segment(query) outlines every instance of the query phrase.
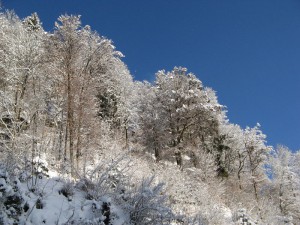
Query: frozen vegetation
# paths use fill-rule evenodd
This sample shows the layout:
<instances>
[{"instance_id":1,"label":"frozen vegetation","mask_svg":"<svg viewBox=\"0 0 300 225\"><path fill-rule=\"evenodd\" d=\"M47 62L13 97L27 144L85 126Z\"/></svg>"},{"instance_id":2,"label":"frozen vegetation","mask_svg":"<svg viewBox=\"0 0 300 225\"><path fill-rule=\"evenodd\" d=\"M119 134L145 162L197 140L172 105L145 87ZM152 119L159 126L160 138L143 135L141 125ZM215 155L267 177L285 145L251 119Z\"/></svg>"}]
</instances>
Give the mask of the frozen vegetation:
<instances>
[{"instance_id":1,"label":"frozen vegetation","mask_svg":"<svg viewBox=\"0 0 300 225\"><path fill-rule=\"evenodd\" d=\"M266 144L266 136L259 126L242 128L238 125L230 123L226 115L226 107L219 104L215 91L203 85L199 78L182 67L174 67L173 71L158 70L154 84L134 81L122 59L123 55L117 51L111 40L104 38L87 26L82 26L79 16L62 15L58 18L53 31L45 32L36 13L23 19L8 11L0 13L0 224L7 225L14 224L29 225L54 224L151 225L188 225L231 225L269 224L282 225L300 224L300 153L291 151L285 146L272 147Z\"/></svg>"}]
</instances>

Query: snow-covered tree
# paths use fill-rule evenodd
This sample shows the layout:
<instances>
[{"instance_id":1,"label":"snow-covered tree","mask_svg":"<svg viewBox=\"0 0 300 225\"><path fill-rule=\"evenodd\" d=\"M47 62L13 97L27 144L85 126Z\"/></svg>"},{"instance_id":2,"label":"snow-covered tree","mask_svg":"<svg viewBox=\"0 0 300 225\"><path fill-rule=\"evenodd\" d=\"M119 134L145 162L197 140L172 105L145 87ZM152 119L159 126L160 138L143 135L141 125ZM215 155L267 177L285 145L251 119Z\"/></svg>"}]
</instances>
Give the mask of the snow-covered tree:
<instances>
[{"instance_id":1,"label":"snow-covered tree","mask_svg":"<svg viewBox=\"0 0 300 225\"><path fill-rule=\"evenodd\" d=\"M18 156L19 160L27 157L30 149L33 158L37 150L37 141L43 134L43 132L38 132L40 114L45 108L44 102L45 96L45 84L46 80L43 74L43 68L45 56L44 49L44 40L45 36L42 28L38 29L28 29L29 25L24 23L16 16L10 12L8 12L0 15L1 29L0 27L1 44L0 48L2 53L0 59L0 69L2 76L3 85L0 91L1 97L0 110L1 114L0 119L1 129L6 138L5 145L5 152L10 154L10 156ZM35 13L34 16L38 26L39 21L38 17ZM26 19L30 20L31 16Z\"/></svg>"},{"instance_id":2,"label":"snow-covered tree","mask_svg":"<svg viewBox=\"0 0 300 225\"><path fill-rule=\"evenodd\" d=\"M255 197L258 201L259 197L259 186L260 182L262 182L266 179L266 175L264 172L264 166L266 163L267 156L270 150L271 150L269 146L266 146L266 135L264 135L260 129L260 125L258 123L255 127L251 128L247 127L244 132L244 150L247 157L247 172L249 173L250 179L251 184L252 182Z\"/></svg>"},{"instance_id":3,"label":"snow-covered tree","mask_svg":"<svg viewBox=\"0 0 300 225\"><path fill-rule=\"evenodd\" d=\"M53 32L45 32L36 12L21 20L12 11L0 12L0 224L24 223L37 224L45 223L58 224L223 224L245 223L280 224L300 224L300 153L281 146L274 150L266 144L266 137L258 124L252 128L243 129L238 125L230 123L223 106L218 103L216 92L210 88L204 87L201 81L192 73L187 73L187 68L175 67L171 72L157 71L155 83L134 82L126 65L121 59L123 55L115 49L112 41L99 35L88 26L81 26L80 16L61 15L58 19ZM61 178L70 177L74 181L62 182ZM48 219L40 217L47 214L51 214ZM49 212L41 211L44 206ZM52 174L57 178L46 177Z\"/></svg>"},{"instance_id":4,"label":"snow-covered tree","mask_svg":"<svg viewBox=\"0 0 300 225\"><path fill-rule=\"evenodd\" d=\"M138 97L138 102L135 104L138 104L139 124L139 128L141 133L139 134L141 141L149 150L154 151L156 161L158 161L162 158L161 152L165 147L168 143L169 137L169 133L165 131L168 125L165 119L167 115L165 111L162 110L163 107L161 103L157 101L156 90L155 92L156 87L154 87L149 83L136 83L136 90Z\"/></svg>"},{"instance_id":5,"label":"snow-covered tree","mask_svg":"<svg viewBox=\"0 0 300 225\"><path fill-rule=\"evenodd\" d=\"M97 90L98 106L98 114L102 119L110 124L115 129L121 131L122 137L124 137L127 146L129 137L133 129L135 123L133 118L135 113L133 109L136 108L135 105L137 103L133 93L134 91L134 84L128 68L119 58L115 57L113 62L111 66L105 77L102 81L101 87Z\"/></svg>"},{"instance_id":6,"label":"snow-covered tree","mask_svg":"<svg viewBox=\"0 0 300 225\"><path fill-rule=\"evenodd\" d=\"M156 82L155 80L156 87L155 91L156 97L156 101L160 106L161 116L166 120L167 126L164 128L166 133L169 133L168 141L168 145L173 148L182 149L184 144L196 138L200 138L203 143L208 136L213 136L218 128L217 115L221 110L222 107L216 102L210 102L210 99L200 80L192 73L186 73L188 69L179 67L180 68L175 67L171 72L159 71L156 75ZM181 156L182 150L176 151L177 162L181 167Z\"/></svg>"},{"instance_id":7,"label":"snow-covered tree","mask_svg":"<svg viewBox=\"0 0 300 225\"><path fill-rule=\"evenodd\" d=\"M274 199L277 203L279 208L282 215L288 218L291 217L296 225L300 220L300 212L299 210L300 206L299 202L300 186L300 181L299 168L297 156L297 153L293 153L286 147L282 146L278 146L270 155L270 163L271 169L270 174L272 181L274 185L273 196Z\"/></svg>"},{"instance_id":8,"label":"snow-covered tree","mask_svg":"<svg viewBox=\"0 0 300 225\"><path fill-rule=\"evenodd\" d=\"M97 125L99 122L96 117L97 113L97 100L96 96L100 93L105 94L107 98L113 96L117 99L120 95L113 93L109 94L114 84L114 80L118 80L117 77L126 74L127 78L131 78L125 65L120 61L119 57L122 56L115 48L110 40L99 36L97 33L91 31L90 26L81 27L80 16L71 16L66 15L59 17L54 34L49 37L49 48L52 61L52 74L58 78L55 84L57 98L61 100L56 102L57 108L61 108L61 122L65 124L64 132L65 134L64 152L65 158L67 150L69 153L69 157L72 168L75 167L74 161L76 157L77 169L79 169L79 160L82 155L82 151L89 143L93 143L90 138L92 130L97 130ZM109 110L112 111L112 105L108 105ZM120 111L120 107L118 107L115 113Z\"/></svg>"},{"instance_id":9,"label":"snow-covered tree","mask_svg":"<svg viewBox=\"0 0 300 225\"><path fill-rule=\"evenodd\" d=\"M42 30L43 28L42 29L42 24L37 14L38 13L32 13L31 16L26 17L23 21L24 22L22 22L27 29L31 31L33 31Z\"/></svg>"}]
</instances>

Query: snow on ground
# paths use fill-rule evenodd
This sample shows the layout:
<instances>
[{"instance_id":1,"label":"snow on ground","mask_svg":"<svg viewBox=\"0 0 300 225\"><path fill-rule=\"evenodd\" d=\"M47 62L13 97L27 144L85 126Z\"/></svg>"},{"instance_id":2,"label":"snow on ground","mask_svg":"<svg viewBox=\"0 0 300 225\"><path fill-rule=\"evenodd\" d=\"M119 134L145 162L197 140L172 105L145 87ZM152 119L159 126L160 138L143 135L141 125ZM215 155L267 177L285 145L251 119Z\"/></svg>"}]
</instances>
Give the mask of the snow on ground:
<instances>
[{"instance_id":1,"label":"snow on ground","mask_svg":"<svg viewBox=\"0 0 300 225\"><path fill-rule=\"evenodd\" d=\"M26 224L63 224L68 222L73 218L79 219L82 218L91 218L90 212L89 214L90 209L86 207L89 205L82 193L79 191L75 190L73 195L69 197L64 196L61 192L62 188L64 187L64 183L59 178L53 177L48 179L47 178L39 179L37 181L37 186L36 184L37 191L34 193L28 190L28 182L22 183L20 184L22 195L24 199L29 205L30 210L30 214L25 218L23 218ZM53 175L56 173L53 171L49 174Z\"/></svg>"},{"instance_id":2,"label":"snow on ground","mask_svg":"<svg viewBox=\"0 0 300 225\"><path fill-rule=\"evenodd\" d=\"M122 225L129 224L130 216L127 207L133 207L129 203L131 199L126 200L127 206L122 205L116 196L112 197L111 192L103 193L97 197L89 198L87 189L83 188L80 182L68 179L67 175L63 175L53 170L49 170L41 176L37 175L29 179L24 174L24 178L17 182L18 191L23 199L22 208L26 205L28 209L19 217L19 224L30 225L51 224L102 224ZM149 176L155 175L154 186L162 182L166 183L164 187L158 194L158 198L166 194L171 207L173 211L176 215L185 215L186 224L208 224L208 220L213 224L233 224L231 210L221 203L219 196L223 193L219 191L217 187L213 190L206 184L201 181L200 171L195 168L187 168L181 171L175 163L163 161L158 163L150 156L142 157L137 157L133 154L129 154L128 159L120 161L110 175L117 177L119 173L129 178L131 185L139 183ZM153 194L153 190L148 187L144 187L144 192L137 192L130 196L138 199L146 197L145 194ZM13 192L12 187L6 186L6 193ZM6 182L4 178L0 178L0 186ZM13 220L11 219L3 224L13 224ZM107 221L105 216L108 211L110 221ZM180 224L175 221L173 220L172 224ZM0 216L0 225L1 223L1 214Z\"/></svg>"},{"instance_id":3,"label":"snow on ground","mask_svg":"<svg viewBox=\"0 0 300 225\"><path fill-rule=\"evenodd\" d=\"M50 225L71 224L101 224L106 218L103 211L103 204L107 204L107 208L109 209L110 218L114 225L121 225L128 221L128 215L120 208L116 205L110 208L111 200L107 195L97 200L87 198L87 193L79 188L74 188L74 184L57 176L57 172L53 171L49 171L49 177L41 176L34 176L34 177L22 182L18 180L14 182L9 181L9 178L0 178L0 199L9 196L21 196L22 199L19 205L23 207L22 213L17 220L13 218L13 214L8 211L17 211L15 209L3 207L8 216L4 219L3 224L7 225L15 223L25 225L37 225L46 224ZM11 206L17 208L16 204ZM0 217L0 224L2 224L1 219L1 214Z\"/></svg>"}]
</instances>

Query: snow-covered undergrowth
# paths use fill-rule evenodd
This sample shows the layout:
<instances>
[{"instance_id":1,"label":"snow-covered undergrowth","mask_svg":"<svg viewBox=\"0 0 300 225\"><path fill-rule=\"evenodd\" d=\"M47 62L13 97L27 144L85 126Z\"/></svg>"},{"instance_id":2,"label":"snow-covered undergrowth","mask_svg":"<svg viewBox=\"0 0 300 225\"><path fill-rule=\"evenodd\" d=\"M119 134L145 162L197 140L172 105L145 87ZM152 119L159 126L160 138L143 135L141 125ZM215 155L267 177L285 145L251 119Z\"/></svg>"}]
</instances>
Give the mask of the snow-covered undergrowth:
<instances>
[{"instance_id":1,"label":"snow-covered undergrowth","mask_svg":"<svg viewBox=\"0 0 300 225\"><path fill-rule=\"evenodd\" d=\"M206 181L198 168L187 168L180 170L177 165L167 161L155 162L150 155L142 155L138 152L128 152L122 155L121 149L117 149L116 153L119 157L110 155L103 157L101 161L90 166L85 176L70 179L70 174L56 171L44 160L37 158L33 160L33 166L28 170L12 173L1 163L0 176L0 224L26 224L30 225L49 224L68 224L137 225L151 224L156 225L168 224L177 225L195 225L218 224L222 225L249 224L263 224L252 217L247 210L239 206L234 207L226 205L226 185L212 178Z\"/></svg>"},{"instance_id":2,"label":"snow-covered undergrowth","mask_svg":"<svg viewBox=\"0 0 300 225\"><path fill-rule=\"evenodd\" d=\"M224 189L221 184L215 187L211 186L202 180L201 171L195 168L180 170L177 165L170 162L164 161L157 163L153 162L152 157L145 155L147 156L131 157L131 168L131 175L132 179L138 180L150 174L155 176L157 182L165 182L164 190L167 195L170 205L173 211L177 216L177 223L182 224L233 224L232 215L231 210L222 203L222 197Z\"/></svg>"},{"instance_id":3,"label":"snow-covered undergrowth","mask_svg":"<svg viewBox=\"0 0 300 225\"><path fill-rule=\"evenodd\" d=\"M205 225L212 224L217 225L266 224L259 218L259 214L246 204L233 204L234 195L237 191L228 189L229 184L212 175L208 176L199 168L189 167L187 156L182 170L174 162L165 160L156 162L152 155L134 149L129 152L113 144L114 152L99 154L99 158L86 166L85 173L79 172L76 178L71 178L67 164L62 167L48 163L45 159L50 158L45 155L42 159L38 157L34 158L30 164L21 169L14 171L2 163L0 168L0 225L19 224L37 225L44 224L63 224L142 225L146 224L159 225L165 224L178 225ZM288 218L277 218L273 224L287 224ZM247 197L246 193L241 194L239 202ZM269 212L269 218L275 216L274 212ZM232 203L228 204L228 198L232 198ZM267 207L260 206L262 210Z\"/></svg>"},{"instance_id":4,"label":"snow-covered undergrowth","mask_svg":"<svg viewBox=\"0 0 300 225\"><path fill-rule=\"evenodd\" d=\"M138 225L151 224L233 224L231 211L223 205L219 204L222 193L218 187L213 191L217 194L212 196L207 186L198 175L197 171L189 170L181 171L174 164L165 162L157 163L151 161L150 157L142 157L129 153L126 157L122 156L113 161L92 167L88 176L70 180L67 174L60 174L56 171L49 168L46 161L37 158L34 162L33 173L24 171L9 175L6 168L2 166L0 172L0 224L26 224L30 225L45 224L110 224L117 225L134 224Z\"/></svg>"},{"instance_id":5,"label":"snow-covered undergrowth","mask_svg":"<svg viewBox=\"0 0 300 225\"><path fill-rule=\"evenodd\" d=\"M48 170L45 163L42 167L47 170L47 174L40 171L31 175L25 172L14 174L9 174L3 166L0 171L0 224L32 224L36 225L43 224L112 224L116 225L127 224L169 224L176 218L167 204L167 197L163 194L163 183L154 183L154 177L146 178L134 184L130 184L125 174L122 174L118 167L123 165L117 163L113 163L101 166L101 172L97 166L93 173L93 177L87 177L70 180L63 174L59 174L55 171Z\"/></svg>"},{"instance_id":6,"label":"snow-covered undergrowth","mask_svg":"<svg viewBox=\"0 0 300 225\"><path fill-rule=\"evenodd\" d=\"M164 225L211 224L215 225L246 224L272 224L277 225L300 224L300 152L293 152L283 146L276 148L267 145L266 136L259 125L243 128L228 121L226 107L219 104L216 92L202 83L195 74L188 72L187 68L177 67L170 71L161 70L157 72L152 83L135 81L112 41L98 34L87 25L83 26L79 16L62 15L57 20L53 31L45 32L36 12L22 20L11 11L0 11L0 58L0 225L19 224L101 224Z\"/></svg>"},{"instance_id":7,"label":"snow-covered undergrowth","mask_svg":"<svg viewBox=\"0 0 300 225\"><path fill-rule=\"evenodd\" d=\"M1 203L2 217L0 221L4 224L100 224L106 222L107 210L110 214L109 218L116 221L116 224L122 224L125 217L121 215L122 211L115 206L110 208L111 200L107 195L97 199L91 199L87 198L86 192L76 187L76 184L62 179L57 176L49 177L50 178L40 176L33 186L30 179L22 182L16 177L10 178L8 174L2 171L1 180Z\"/></svg>"}]
</instances>

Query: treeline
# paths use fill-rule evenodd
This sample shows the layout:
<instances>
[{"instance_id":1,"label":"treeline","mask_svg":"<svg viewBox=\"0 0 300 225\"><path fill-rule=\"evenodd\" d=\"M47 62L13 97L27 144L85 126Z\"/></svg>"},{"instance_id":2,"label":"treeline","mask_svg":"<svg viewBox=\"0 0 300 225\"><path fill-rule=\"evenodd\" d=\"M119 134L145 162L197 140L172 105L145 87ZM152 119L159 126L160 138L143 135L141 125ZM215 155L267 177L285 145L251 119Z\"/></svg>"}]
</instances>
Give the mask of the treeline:
<instances>
[{"instance_id":1,"label":"treeline","mask_svg":"<svg viewBox=\"0 0 300 225\"><path fill-rule=\"evenodd\" d=\"M171 72L157 71L154 84L134 81L122 59L123 55L116 50L112 42L95 32L88 26L82 26L79 16L64 15L59 17L52 32L45 32L36 12L22 21L12 12L3 12L0 16L0 138L0 156L2 162L9 162L10 171L23 168L37 156L45 155L48 160L59 169L69 172L72 177L84 176L89 165L96 164L102 154L109 154L111 142L117 143L127 149L132 149L133 153L153 154L156 162L166 161L176 163L181 170L188 168L197 168L204 182L208 182L212 179L225 183L228 190L227 201L235 204L240 201L254 205L262 220L267 214L266 201L278 216L295 223L300 222L300 187L300 154L292 152L284 147L279 147L275 150L266 144L266 137L262 132L259 124L252 128L243 128L229 122L226 116L226 108L218 103L216 93L210 88L205 87L197 77L182 67L175 67Z\"/></svg>"}]
</instances>

